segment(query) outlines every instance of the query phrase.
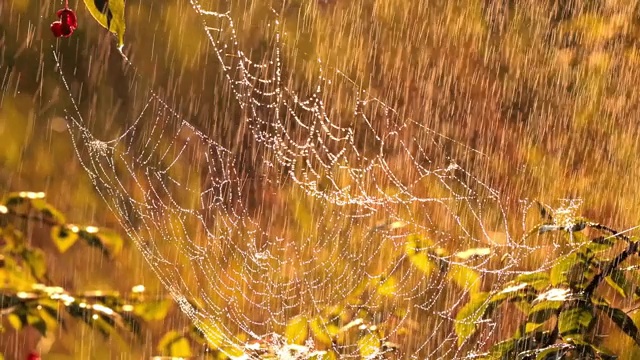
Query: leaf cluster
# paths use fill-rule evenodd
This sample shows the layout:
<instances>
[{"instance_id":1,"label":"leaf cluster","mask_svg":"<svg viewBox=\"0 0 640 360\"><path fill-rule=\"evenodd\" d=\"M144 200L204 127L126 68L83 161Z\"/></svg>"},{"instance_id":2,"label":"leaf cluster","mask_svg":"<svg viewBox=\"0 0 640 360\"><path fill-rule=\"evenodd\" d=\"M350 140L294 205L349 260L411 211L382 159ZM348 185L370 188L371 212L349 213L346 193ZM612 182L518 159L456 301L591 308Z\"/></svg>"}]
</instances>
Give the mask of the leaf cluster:
<instances>
[{"instance_id":1,"label":"leaf cluster","mask_svg":"<svg viewBox=\"0 0 640 360\"><path fill-rule=\"evenodd\" d=\"M528 359L532 360L559 359L617 359L616 355L600 347L599 337L595 335L597 323L606 318L640 347L640 334L636 325L626 311L614 305L614 293L624 298L638 299L638 288L631 280L638 277L634 266L622 267L623 263L638 255L638 239L626 236L606 226L578 218L571 223L558 223L546 208L541 206L541 213L545 221L534 229L529 235L561 232L567 240L578 246L576 250L556 260L549 271L526 272L519 275L498 291L490 293L482 292L472 295L470 300L456 315L456 332L461 345L473 339L484 320L496 320L498 308L511 305L522 314L524 319L511 337L492 346L487 353L477 355L483 359ZM588 237L584 233L586 229L606 234ZM613 291L601 292L597 290L606 285Z\"/></svg>"}]
</instances>

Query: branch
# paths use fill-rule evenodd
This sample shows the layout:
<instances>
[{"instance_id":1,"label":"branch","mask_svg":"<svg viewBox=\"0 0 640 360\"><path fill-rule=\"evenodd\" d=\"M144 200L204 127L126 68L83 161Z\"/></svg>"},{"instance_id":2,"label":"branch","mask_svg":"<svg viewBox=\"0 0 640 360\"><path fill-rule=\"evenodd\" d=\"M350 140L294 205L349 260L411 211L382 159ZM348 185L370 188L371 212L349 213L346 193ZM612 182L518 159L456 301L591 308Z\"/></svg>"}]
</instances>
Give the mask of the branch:
<instances>
[{"instance_id":1,"label":"branch","mask_svg":"<svg viewBox=\"0 0 640 360\"><path fill-rule=\"evenodd\" d=\"M638 247L640 246L640 242L632 242L627 236L629 242L629 246L608 263L600 273L595 276L584 290L586 295L590 298L593 294L601 282L608 276L623 262L630 256L634 254L638 251Z\"/></svg>"}]
</instances>

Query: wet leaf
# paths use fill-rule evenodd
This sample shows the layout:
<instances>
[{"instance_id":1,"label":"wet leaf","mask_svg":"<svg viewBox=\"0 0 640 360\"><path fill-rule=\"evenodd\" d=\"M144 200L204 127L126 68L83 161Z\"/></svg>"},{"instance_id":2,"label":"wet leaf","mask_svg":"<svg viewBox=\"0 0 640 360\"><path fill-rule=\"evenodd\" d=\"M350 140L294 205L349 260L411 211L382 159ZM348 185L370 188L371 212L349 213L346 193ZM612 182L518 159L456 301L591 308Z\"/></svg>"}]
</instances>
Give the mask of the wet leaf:
<instances>
[{"instance_id":1,"label":"wet leaf","mask_svg":"<svg viewBox=\"0 0 640 360\"><path fill-rule=\"evenodd\" d=\"M358 340L358 347L361 358L370 358L379 353L380 351L380 338L373 333L367 333Z\"/></svg>"},{"instance_id":2,"label":"wet leaf","mask_svg":"<svg viewBox=\"0 0 640 360\"><path fill-rule=\"evenodd\" d=\"M382 295L391 297L394 296L397 290L397 282L395 278L396 277L390 276L380 282L379 286L377 288L377 292Z\"/></svg>"},{"instance_id":3,"label":"wet leaf","mask_svg":"<svg viewBox=\"0 0 640 360\"><path fill-rule=\"evenodd\" d=\"M9 313L11 314L7 315L7 319L10 325L16 330L21 330L23 325L22 318L21 320L20 316L14 313Z\"/></svg>"},{"instance_id":4,"label":"wet leaf","mask_svg":"<svg viewBox=\"0 0 640 360\"><path fill-rule=\"evenodd\" d=\"M61 224L59 225L65 224L66 220L65 216L61 212L51 205L46 202L42 199L32 199L31 204L34 208L41 212L41 214L45 219L50 221L54 223Z\"/></svg>"},{"instance_id":5,"label":"wet leaf","mask_svg":"<svg viewBox=\"0 0 640 360\"><path fill-rule=\"evenodd\" d=\"M85 5L95 20L102 26L117 36L118 47L121 48L124 46L124 35L126 26L125 19L125 4L124 0L114 0L102 2L98 2L90 0L84 0ZM96 4L103 4L104 8L98 8Z\"/></svg>"},{"instance_id":6,"label":"wet leaf","mask_svg":"<svg viewBox=\"0 0 640 360\"><path fill-rule=\"evenodd\" d=\"M631 291L631 284L627 280L624 271L618 269L614 269L609 276L605 277L605 281L617 292L623 297L627 297Z\"/></svg>"},{"instance_id":7,"label":"wet leaf","mask_svg":"<svg viewBox=\"0 0 640 360\"><path fill-rule=\"evenodd\" d=\"M321 318L317 317L311 321L309 325L312 333L317 341L325 345L329 346L332 344L332 340L331 336L328 331Z\"/></svg>"},{"instance_id":8,"label":"wet leaf","mask_svg":"<svg viewBox=\"0 0 640 360\"><path fill-rule=\"evenodd\" d=\"M589 243L589 248L591 251L598 252L605 251L611 249L616 243L614 238L601 236L593 239L592 239L590 245Z\"/></svg>"},{"instance_id":9,"label":"wet leaf","mask_svg":"<svg viewBox=\"0 0 640 360\"><path fill-rule=\"evenodd\" d=\"M458 337L458 343L461 344L474 334L477 329L478 322L485 317L489 309L489 300L488 302L489 293L482 292L472 295L470 301L460 309L456 316L455 331Z\"/></svg>"},{"instance_id":10,"label":"wet leaf","mask_svg":"<svg viewBox=\"0 0 640 360\"><path fill-rule=\"evenodd\" d=\"M573 253L565 257L558 260L552 268L550 274L550 278L552 286L567 285L579 289L584 288L595 274L591 266L591 259L588 255L581 252Z\"/></svg>"},{"instance_id":11,"label":"wet leaf","mask_svg":"<svg viewBox=\"0 0 640 360\"><path fill-rule=\"evenodd\" d=\"M579 305L565 310L561 311L558 317L558 329L560 334L564 340L573 339L577 339L582 340L586 332L591 329L595 321L593 310L590 304L579 303Z\"/></svg>"},{"instance_id":12,"label":"wet leaf","mask_svg":"<svg viewBox=\"0 0 640 360\"><path fill-rule=\"evenodd\" d=\"M188 357L192 356L191 347L188 340L184 336L179 333L175 331L169 331L162 337L158 344L157 349L165 356L184 357Z\"/></svg>"},{"instance_id":13,"label":"wet leaf","mask_svg":"<svg viewBox=\"0 0 640 360\"><path fill-rule=\"evenodd\" d=\"M42 250L34 248L35 249L26 249L23 253L23 257L26 263L29 267L34 277L40 281L44 279L47 271L47 267L44 253Z\"/></svg>"},{"instance_id":14,"label":"wet leaf","mask_svg":"<svg viewBox=\"0 0 640 360\"><path fill-rule=\"evenodd\" d=\"M483 257L487 256L491 254L491 249L489 248L472 248L467 250L455 253L454 256L460 259L465 260L471 259L474 258Z\"/></svg>"},{"instance_id":15,"label":"wet leaf","mask_svg":"<svg viewBox=\"0 0 640 360\"><path fill-rule=\"evenodd\" d=\"M27 316L27 323L32 327L36 329L42 336L46 336L47 334L47 325L46 323L40 315L31 311Z\"/></svg>"},{"instance_id":16,"label":"wet leaf","mask_svg":"<svg viewBox=\"0 0 640 360\"><path fill-rule=\"evenodd\" d=\"M636 344L640 346L640 333L636 325L633 321L625 312L620 309L613 307L608 306L601 304L597 304L596 307L599 310L603 312L625 333L634 340Z\"/></svg>"},{"instance_id":17,"label":"wet leaf","mask_svg":"<svg viewBox=\"0 0 640 360\"><path fill-rule=\"evenodd\" d=\"M308 322L305 316L296 316L289 320L286 327L285 332L285 337L288 343L303 345L308 336Z\"/></svg>"},{"instance_id":18,"label":"wet leaf","mask_svg":"<svg viewBox=\"0 0 640 360\"><path fill-rule=\"evenodd\" d=\"M468 291L472 294L476 293L480 291L481 279L479 274L474 270L464 266L456 264L454 264L449 267L449 271L447 273L447 279L452 282L465 291Z\"/></svg>"},{"instance_id":19,"label":"wet leaf","mask_svg":"<svg viewBox=\"0 0 640 360\"><path fill-rule=\"evenodd\" d=\"M514 280L514 283L524 283L532 286L535 290L539 291L543 290L549 286L550 282L549 274L546 272L534 272L528 273L518 275Z\"/></svg>"},{"instance_id":20,"label":"wet leaf","mask_svg":"<svg viewBox=\"0 0 640 360\"><path fill-rule=\"evenodd\" d=\"M133 313L145 320L146 321L155 321L162 320L165 318L173 303L170 299L160 299L162 300L151 301L147 301L134 305Z\"/></svg>"},{"instance_id":21,"label":"wet leaf","mask_svg":"<svg viewBox=\"0 0 640 360\"><path fill-rule=\"evenodd\" d=\"M544 300L535 303L531 308L528 314L527 318L527 322L525 328L525 333L531 333L539 328L553 316L557 313L564 303L563 301L558 301Z\"/></svg>"},{"instance_id":22,"label":"wet leaf","mask_svg":"<svg viewBox=\"0 0 640 360\"><path fill-rule=\"evenodd\" d=\"M429 245L425 239L418 235L413 234L408 236L405 245L405 252L408 256L412 264L421 271L426 275L424 276L429 276L437 267L429 257L427 253L428 250L427 247Z\"/></svg>"},{"instance_id":23,"label":"wet leaf","mask_svg":"<svg viewBox=\"0 0 640 360\"><path fill-rule=\"evenodd\" d=\"M562 355L567 351L564 347L561 347L554 345L543 349L539 350L535 358L537 360L552 360L561 359Z\"/></svg>"},{"instance_id":24,"label":"wet leaf","mask_svg":"<svg viewBox=\"0 0 640 360\"><path fill-rule=\"evenodd\" d=\"M51 237L54 244L57 248L60 253L64 253L72 246L76 243L79 238L78 233L72 231L66 227L61 225L52 227L51 232Z\"/></svg>"},{"instance_id":25,"label":"wet leaf","mask_svg":"<svg viewBox=\"0 0 640 360\"><path fill-rule=\"evenodd\" d=\"M85 230L80 230L78 234L80 238L87 242L89 246L98 248L107 256L114 256L120 253L124 245L124 240L115 232L110 230L102 229L97 232L89 232Z\"/></svg>"}]
</instances>

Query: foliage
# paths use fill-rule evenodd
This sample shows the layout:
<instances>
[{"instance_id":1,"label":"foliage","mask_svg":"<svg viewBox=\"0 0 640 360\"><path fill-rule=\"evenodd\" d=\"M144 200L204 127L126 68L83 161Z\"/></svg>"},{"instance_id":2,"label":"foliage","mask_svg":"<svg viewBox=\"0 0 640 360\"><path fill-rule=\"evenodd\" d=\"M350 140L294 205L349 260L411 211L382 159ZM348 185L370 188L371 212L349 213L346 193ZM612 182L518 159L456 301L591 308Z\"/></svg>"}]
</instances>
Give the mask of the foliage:
<instances>
[{"instance_id":1,"label":"foliage","mask_svg":"<svg viewBox=\"0 0 640 360\"><path fill-rule=\"evenodd\" d=\"M492 346L488 353L478 356L483 359L613 359L618 357L602 348L595 326L604 319L609 319L611 323L640 346L640 332L628 312L615 305L616 297L638 300L635 294L639 288L632 280L639 278L635 266L622 267L623 264L638 260L640 239L627 236L606 226L580 219L568 222L556 220L546 208L540 206L542 217L546 220L532 231L529 236L559 232L576 247L571 253L556 260L548 271L531 272L519 275L500 290L492 293L478 293L458 312L456 330L460 344L470 341L480 329L480 320L494 319L498 308L513 305L523 314L523 320L512 336ZM583 232L589 231L604 234L588 237ZM597 291L607 286L612 291Z\"/></svg>"},{"instance_id":2,"label":"foliage","mask_svg":"<svg viewBox=\"0 0 640 360\"><path fill-rule=\"evenodd\" d=\"M35 328L42 335L40 347L47 347L42 343L53 341L59 328L65 330L70 319L79 320L115 341L122 343L128 337L141 342L141 330L146 323L164 320L173 305L171 298L151 298L146 293L143 285L135 286L128 294L99 290L80 293L75 293L51 283L48 278L46 256L42 249L32 246L25 233L30 227L39 224L49 228L50 239L62 254L80 240L90 246L98 249L104 255L113 258L122 250L124 241L118 234L110 230L89 226L81 226L68 223L62 213L44 200L44 193L20 192L6 195L0 205L0 314L16 332L29 327ZM182 334L172 330L161 339L157 348L162 355L175 356L187 356L193 354L192 343L181 339ZM204 339L201 333L194 333L198 339Z\"/></svg>"}]
</instances>

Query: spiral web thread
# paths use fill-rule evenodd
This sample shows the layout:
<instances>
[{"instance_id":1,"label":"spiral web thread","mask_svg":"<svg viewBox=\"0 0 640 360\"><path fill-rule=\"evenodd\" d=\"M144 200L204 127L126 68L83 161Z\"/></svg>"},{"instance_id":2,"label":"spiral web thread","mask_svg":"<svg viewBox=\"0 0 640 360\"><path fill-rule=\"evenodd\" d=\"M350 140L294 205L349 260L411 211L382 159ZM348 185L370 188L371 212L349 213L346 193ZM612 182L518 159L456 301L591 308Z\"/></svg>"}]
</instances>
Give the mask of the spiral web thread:
<instances>
[{"instance_id":1,"label":"spiral web thread","mask_svg":"<svg viewBox=\"0 0 640 360\"><path fill-rule=\"evenodd\" d=\"M449 265L469 269L492 278L493 290L516 271L520 254L536 250L512 239L498 192L454 161L451 148L483 159L482 154L437 133L417 121L405 119L378 99L370 98L340 71L324 68L309 94L302 94L284 73L277 19L273 23L275 41L268 57L259 64L250 60L239 44L231 14L205 10L197 0L191 0L233 93L243 111L245 123L253 136L255 175L242 174L233 152L212 140L184 119L150 89L143 110L127 130L113 140L103 141L89 129L77 107L67 117L76 150L94 185L163 283L185 313L222 352L237 356L231 349L250 350L251 340L269 341L271 346L287 350L278 356L306 358L322 347L310 340L292 350L282 336L287 323L299 316L310 322L329 307L342 303L344 311L368 310L371 315L362 331L375 331L375 325L388 321L380 343L407 340L399 345L404 355L422 358L466 358L470 344L459 345L454 330L456 312L480 279L469 278L467 286L452 287L443 276L429 275L408 263L404 242L410 232L430 237L433 248L446 248L453 254L472 248L492 248L491 253L481 260L452 255L442 257ZM286 219L297 215L281 206L261 210L266 226L246 204L248 182L260 182L275 192L298 193L297 212L306 206L309 220L293 227ZM361 296L358 306L344 303L365 281L383 281L393 276L392 297L373 292ZM350 119L335 120L329 107L346 87L353 95ZM360 358L358 345L335 343L332 349L345 358ZM496 327L488 324L483 335L470 348L481 349ZM401 338L400 331L413 326L410 338ZM505 234L503 243L491 239L497 231ZM375 356L391 351L380 346Z\"/></svg>"}]
</instances>

